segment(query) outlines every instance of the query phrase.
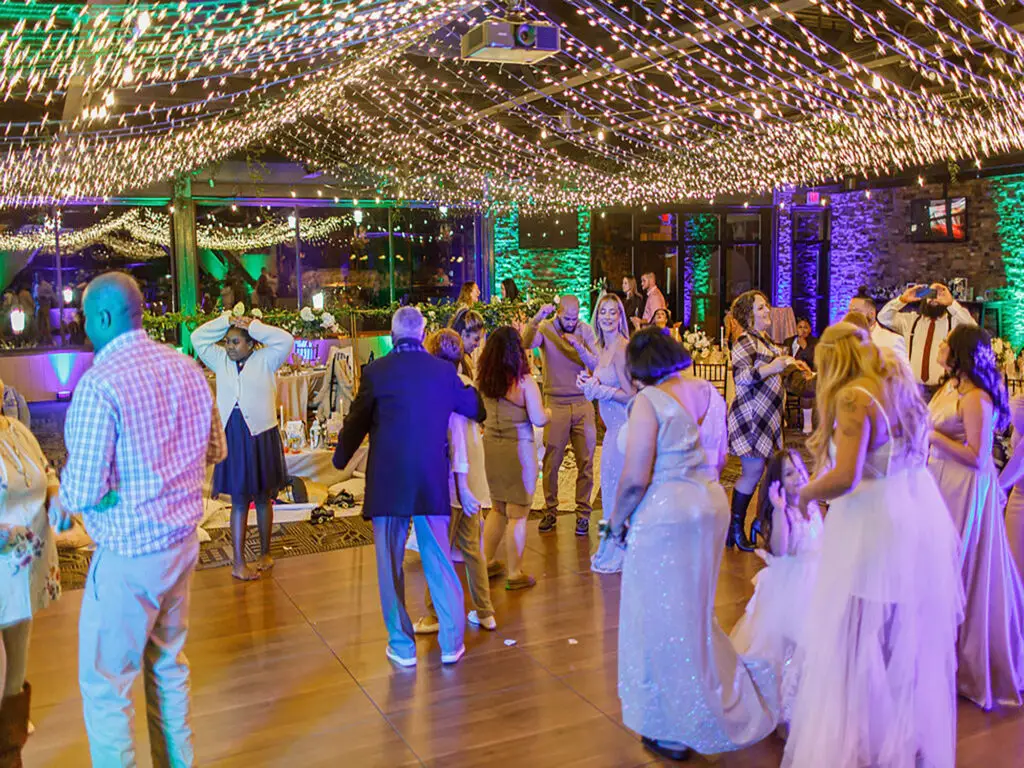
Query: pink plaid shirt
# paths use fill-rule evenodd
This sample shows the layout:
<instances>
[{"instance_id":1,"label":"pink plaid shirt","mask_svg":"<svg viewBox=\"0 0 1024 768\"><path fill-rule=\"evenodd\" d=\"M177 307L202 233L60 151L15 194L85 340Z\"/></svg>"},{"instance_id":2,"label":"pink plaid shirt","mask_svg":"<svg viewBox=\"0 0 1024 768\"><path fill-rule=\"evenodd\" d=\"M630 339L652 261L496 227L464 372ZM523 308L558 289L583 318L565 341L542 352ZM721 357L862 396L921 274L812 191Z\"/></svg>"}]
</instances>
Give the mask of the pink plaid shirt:
<instances>
[{"instance_id":1,"label":"pink plaid shirt","mask_svg":"<svg viewBox=\"0 0 1024 768\"><path fill-rule=\"evenodd\" d=\"M60 503L67 512L83 514L87 530L98 546L131 557L164 550L194 533L203 513L202 489L208 461L221 460L226 453L226 441L209 387L197 363L167 346L151 341L143 330L136 330L117 337L96 355L92 368L80 379L67 415L65 432L68 460L61 477Z\"/></svg>"}]
</instances>

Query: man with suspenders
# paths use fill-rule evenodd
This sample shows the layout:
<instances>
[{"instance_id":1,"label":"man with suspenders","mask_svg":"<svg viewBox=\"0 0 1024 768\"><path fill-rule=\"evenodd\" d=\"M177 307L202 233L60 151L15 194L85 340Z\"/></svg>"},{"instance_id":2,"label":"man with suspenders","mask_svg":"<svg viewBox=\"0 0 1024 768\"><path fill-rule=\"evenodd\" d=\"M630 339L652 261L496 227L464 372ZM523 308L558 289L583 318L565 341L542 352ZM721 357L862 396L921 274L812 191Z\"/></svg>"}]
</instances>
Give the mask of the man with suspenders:
<instances>
[{"instance_id":1,"label":"man with suspenders","mask_svg":"<svg viewBox=\"0 0 1024 768\"><path fill-rule=\"evenodd\" d=\"M930 399L934 393L944 372L937 360L939 346L952 329L960 325L976 325L971 313L955 300L947 287L939 283L934 283L930 286L912 285L901 296L887 303L878 313L878 321L904 336L907 346L909 361L914 374L924 387L926 397ZM917 312L903 312L903 307L915 302L920 302Z\"/></svg>"}]
</instances>

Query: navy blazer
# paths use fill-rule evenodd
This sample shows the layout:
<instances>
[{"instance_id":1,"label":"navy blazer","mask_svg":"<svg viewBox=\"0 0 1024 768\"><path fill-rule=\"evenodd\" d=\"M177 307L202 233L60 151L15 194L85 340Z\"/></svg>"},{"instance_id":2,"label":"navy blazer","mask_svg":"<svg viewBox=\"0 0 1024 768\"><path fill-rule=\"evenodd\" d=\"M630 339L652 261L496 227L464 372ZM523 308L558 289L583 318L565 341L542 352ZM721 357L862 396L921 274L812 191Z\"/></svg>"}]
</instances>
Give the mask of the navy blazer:
<instances>
[{"instance_id":1,"label":"navy blazer","mask_svg":"<svg viewBox=\"0 0 1024 768\"><path fill-rule=\"evenodd\" d=\"M363 510L364 518L450 515L449 485L448 421L453 411L479 422L484 420L486 413L482 399L476 390L461 381L454 366L427 353L418 342L400 341L391 353L363 368L359 390L345 419L333 459L335 467L345 468L367 435L370 439Z\"/></svg>"}]
</instances>

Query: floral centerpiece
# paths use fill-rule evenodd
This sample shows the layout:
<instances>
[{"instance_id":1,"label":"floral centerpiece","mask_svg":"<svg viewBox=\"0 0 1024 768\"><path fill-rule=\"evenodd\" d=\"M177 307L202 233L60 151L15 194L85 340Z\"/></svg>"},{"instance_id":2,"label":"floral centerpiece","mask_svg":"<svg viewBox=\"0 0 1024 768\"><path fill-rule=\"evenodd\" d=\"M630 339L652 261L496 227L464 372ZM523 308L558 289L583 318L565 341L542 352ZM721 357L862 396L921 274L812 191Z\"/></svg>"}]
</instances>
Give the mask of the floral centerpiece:
<instances>
[{"instance_id":1,"label":"floral centerpiece","mask_svg":"<svg viewBox=\"0 0 1024 768\"><path fill-rule=\"evenodd\" d=\"M991 343L992 351L994 355L998 369L1004 373L1010 373L1014 363L1015 358L1015 354L1013 349L1009 342L999 337L993 337Z\"/></svg>"},{"instance_id":2,"label":"floral centerpiece","mask_svg":"<svg viewBox=\"0 0 1024 768\"><path fill-rule=\"evenodd\" d=\"M359 329L364 321L385 330L399 304L383 307L356 308L338 305L319 311L306 306L301 309L246 309L244 305L239 304L231 309L236 316L248 315L288 331L296 338L314 340L346 337L354 322ZM539 293L527 301L476 305L472 308L482 314L487 330L501 325L511 325L532 317L550 298L549 294ZM179 328L184 327L189 332L218 314L156 313L146 312L142 325L154 340L168 343L176 340ZM449 302L416 304L424 315L429 331L446 326L457 311L456 304Z\"/></svg>"},{"instance_id":3,"label":"floral centerpiece","mask_svg":"<svg viewBox=\"0 0 1024 768\"><path fill-rule=\"evenodd\" d=\"M691 356L694 360L701 360L710 356L713 348L711 341L703 329L695 325L690 329L684 331L681 336L681 341L683 345L689 352Z\"/></svg>"}]
</instances>

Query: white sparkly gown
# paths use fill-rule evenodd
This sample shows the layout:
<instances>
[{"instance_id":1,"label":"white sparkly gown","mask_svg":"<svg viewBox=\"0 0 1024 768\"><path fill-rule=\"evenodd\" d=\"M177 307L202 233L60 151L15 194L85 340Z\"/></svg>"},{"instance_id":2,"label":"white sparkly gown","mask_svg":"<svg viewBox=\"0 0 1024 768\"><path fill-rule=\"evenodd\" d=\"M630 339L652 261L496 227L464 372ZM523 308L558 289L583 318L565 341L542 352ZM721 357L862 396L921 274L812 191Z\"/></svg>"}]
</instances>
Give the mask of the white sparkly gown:
<instances>
[{"instance_id":1,"label":"white sparkly gown","mask_svg":"<svg viewBox=\"0 0 1024 768\"><path fill-rule=\"evenodd\" d=\"M820 563L804 636L797 653L802 669L783 761L784 768L954 768L956 733L956 637L963 606L958 557L958 537L938 488L922 457L912 455L898 437L868 453L861 481L851 492L832 501L825 519Z\"/></svg>"},{"instance_id":2,"label":"white sparkly gown","mask_svg":"<svg viewBox=\"0 0 1024 768\"><path fill-rule=\"evenodd\" d=\"M753 580L755 590L731 636L738 652L744 656L768 660L773 664L780 683L781 721L790 722L800 673L798 660L794 660L795 650L804 633L809 617L809 604L814 591L820 559L823 522L817 504L809 506L809 520L798 513L789 530L790 552L781 554L763 553L767 566L759 571Z\"/></svg>"},{"instance_id":3,"label":"white sparkly gown","mask_svg":"<svg viewBox=\"0 0 1024 768\"><path fill-rule=\"evenodd\" d=\"M618 688L625 725L645 737L681 743L704 755L739 749L760 741L775 728L778 711L776 678L770 662L742 660L714 616L714 601L726 531L730 517L726 495L718 481L717 467L710 466L706 457L715 456L725 441L725 402L709 383L710 409L699 426L674 398L654 387L647 387L637 396L648 398L658 418L657 450L652 482L630 521L621 583Z\"/></svg>"},{"instance_id":4,"label":"white sparkly gown","mask_svg":"<svg viewBox=\"0 0 1024 768\"><path fill-rule=\"evenodd\" d=\"M603 515L604 520L611 520L617 494L618 484L624 464L624 428L628 420L628 410L626 405L610 398L604 398L599 401L600 414L606 430L602 445L600 474ZM621 571L624 554L624 549L619 542L610 537L602 538L590 561L592 570L599 573L617 573ZM602 386L616 390L623 388L611 359L602 359L594 374Z\"/></svg>"}]
</instances>

